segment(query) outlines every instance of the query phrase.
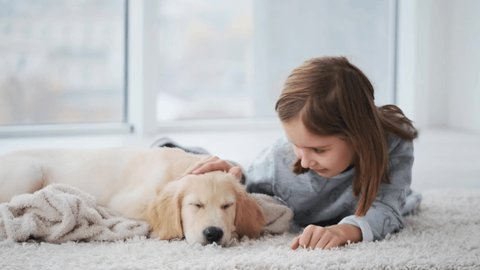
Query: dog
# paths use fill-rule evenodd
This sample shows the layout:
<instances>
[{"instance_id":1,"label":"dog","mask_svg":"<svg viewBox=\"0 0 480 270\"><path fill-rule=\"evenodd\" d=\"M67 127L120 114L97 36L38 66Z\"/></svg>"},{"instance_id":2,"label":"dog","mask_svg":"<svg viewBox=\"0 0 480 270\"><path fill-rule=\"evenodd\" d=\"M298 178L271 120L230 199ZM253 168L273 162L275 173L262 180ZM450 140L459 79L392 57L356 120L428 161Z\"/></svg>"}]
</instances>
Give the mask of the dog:
<instances>
[{"instance_id":1,"label":"dog","mask_svg":"<svg viewBox=\"0 0 480 270\"><path fill-rule=\"evenodd\" d=\"M255 238L259 236L265 223L265 218L261 208L247 193L237 177L226 172L216 171L198 175L187 173L207 156L188 153L180 149L163 147L144 149L120 148L88 149L48 149L16 151L0 157L0 202L7 202L15 195L34 192L49 184L60 183L74 186L94 196L98 204L113 209L125 217L146 221L151 227L150 236L164 240L183 239L190 243L229 245L235 240L244 236Z\"/></svg>"}]
</instances>

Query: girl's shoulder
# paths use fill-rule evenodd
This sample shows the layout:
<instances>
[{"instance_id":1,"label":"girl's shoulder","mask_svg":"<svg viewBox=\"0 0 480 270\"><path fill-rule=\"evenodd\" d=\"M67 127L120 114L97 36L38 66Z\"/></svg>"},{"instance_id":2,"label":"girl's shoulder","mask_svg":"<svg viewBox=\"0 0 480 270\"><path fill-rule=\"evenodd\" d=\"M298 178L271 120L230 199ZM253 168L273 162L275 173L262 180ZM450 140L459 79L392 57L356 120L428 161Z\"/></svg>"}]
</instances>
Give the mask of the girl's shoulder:
<instances>
[{"instance_id":1,"label":"girl's shoulder","mask_svg":"<svg viewBox=\"0 0 480 270\"><path fill-rule=\"evenodd\" d=\"M387 141L389 152L389 154L397 153L402 152L413 152L413 142L402 138L397 135L390 133L388 136Z\"/></svg>"},{"instance_id":2,"label":"girl's shoulder","mask_svg":"<svg viewBox=\"0 0 480 270\"><path fill-rule=\"evenodd\" d=\"M282 136L274 141L273 143L266 147L262 149L257 158L257 160L273 160L277 158L278 157L287 156L291 153L293 153L293 149L290 143L287 139L286 137Z\"/></svg>"},{"instance_id":3,"label":"girl's shoulder","mask_svg":"<svg viewBox=\"0 0 480 270\"><path fill-rule=\"evenodd\" d=\"M285 136L281 136L283 137L278 138L271 146L273 152L279 154L284 154L291 153L293 152L293 148L291 144Z\"/></svg>"},{"instance_id":4,"label":"girl's shoulder","mask_svg":"<svg viewBox=\"0 0 480 270\"><path fill-rule=\"evenodd\" d=\"M260 156L262 156L267 159L271 160L271 162L276 163L291 163L295 160L295 156L292 145L285 136L280 137L269 146L262 151Z\"/></svg>"},{"instance_id":5,"label":"girl's shoulder","mask_svg":"<svg viewBox=\"0 0 480 270\"><path fill-rule=\"evenodd\" d=\"M291 147L291 144L286 137L287 136L282 136L278 138L273 144L274 145L280 149L284 148Z\"/></svg>"}]
</instances>

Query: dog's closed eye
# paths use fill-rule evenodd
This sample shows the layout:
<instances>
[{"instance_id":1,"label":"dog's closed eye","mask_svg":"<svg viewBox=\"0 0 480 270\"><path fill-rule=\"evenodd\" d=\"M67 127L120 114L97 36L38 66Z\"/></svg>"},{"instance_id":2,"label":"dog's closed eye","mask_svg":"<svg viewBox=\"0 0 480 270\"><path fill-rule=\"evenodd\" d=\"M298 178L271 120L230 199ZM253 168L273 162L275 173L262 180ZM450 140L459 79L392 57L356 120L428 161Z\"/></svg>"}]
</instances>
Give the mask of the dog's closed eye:
<instances>
[{"instance_id":1,"label":"dog's closed eye","mask_svg":"<svg viewBox=\"0 0 480 270\"><path fill-rule=\"evenodd\" d=\"M203 207L205 206L201 203L190 203L189 205L193 206L199 209L205 208Z\"/></svg>"},{"instance_id":2,"label":"dog's closed eye","mask_svg":"<svg viewBox=\"0 0 480 270\"><path fill-rule=\"evenodd\" d=\"M233 202L231 203L226 203L221 206L222 211L223 210L226 210L231 207L234 203Z\"/></svg>"}]
</instances>

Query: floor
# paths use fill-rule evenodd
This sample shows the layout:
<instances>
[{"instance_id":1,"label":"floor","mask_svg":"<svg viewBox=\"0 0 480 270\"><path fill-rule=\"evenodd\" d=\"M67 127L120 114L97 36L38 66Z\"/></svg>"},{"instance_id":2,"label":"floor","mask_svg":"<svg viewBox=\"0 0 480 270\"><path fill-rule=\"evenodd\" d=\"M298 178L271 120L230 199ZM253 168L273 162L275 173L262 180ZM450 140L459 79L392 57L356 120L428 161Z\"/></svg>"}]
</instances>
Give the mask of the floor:
<instances>
[{"instance_id":1,"label":"floor","mask_svg":"<svg viewBox=\"0 0 480 270\"><path fill-rule=\"evenodd\" d=\"M430 130L420 130L420 136L415 142L415 161L413 169L413 178L412 187L420 191L429 189L454 188L480 189L480 134L476 134L452 130L432 129ZM263 148L282 135L282 131L277 129L266 129L255 131L197 132L193 133L183 132L161 134L167 136L179 143L186 146L202 146L221 158L237 161L246 167ZM6 139L0 139L0 154L18 149L54 147L64 147L83 148L120 146L147 147L154 141L155 137L141 138L129 135L106 135L102 136L64 137L53 137Z\"/></svg>"}]
</instances>

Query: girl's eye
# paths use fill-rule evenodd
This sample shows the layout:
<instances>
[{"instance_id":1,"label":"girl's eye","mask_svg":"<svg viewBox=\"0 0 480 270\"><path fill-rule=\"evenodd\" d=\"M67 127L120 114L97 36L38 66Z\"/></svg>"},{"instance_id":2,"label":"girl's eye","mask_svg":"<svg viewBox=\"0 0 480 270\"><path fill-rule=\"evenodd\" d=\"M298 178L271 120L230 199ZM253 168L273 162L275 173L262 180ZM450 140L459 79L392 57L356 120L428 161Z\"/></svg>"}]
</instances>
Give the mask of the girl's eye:
<instances>
[{"instance_id":1,"label":"girl's eye","mask_svg":"<svg viewBox=\"0 0 480 270\"><path fill-rule=\"evenodd\" d=\"M316 153L322 153L326 151L324 149L314 148L313 147L313 151Z\"/></svg>"},{"instance_id":2,"label":"girl's eye","mask_svg":"<svg viewBox=\"0 0 480 270\"><path fill-rule=\"evenodd\" d=\"M224 204L221 206L222 210L226 210L227 209L233 205L233 203L226 203L228 204Z\"/></svg>"}]
</instances>

